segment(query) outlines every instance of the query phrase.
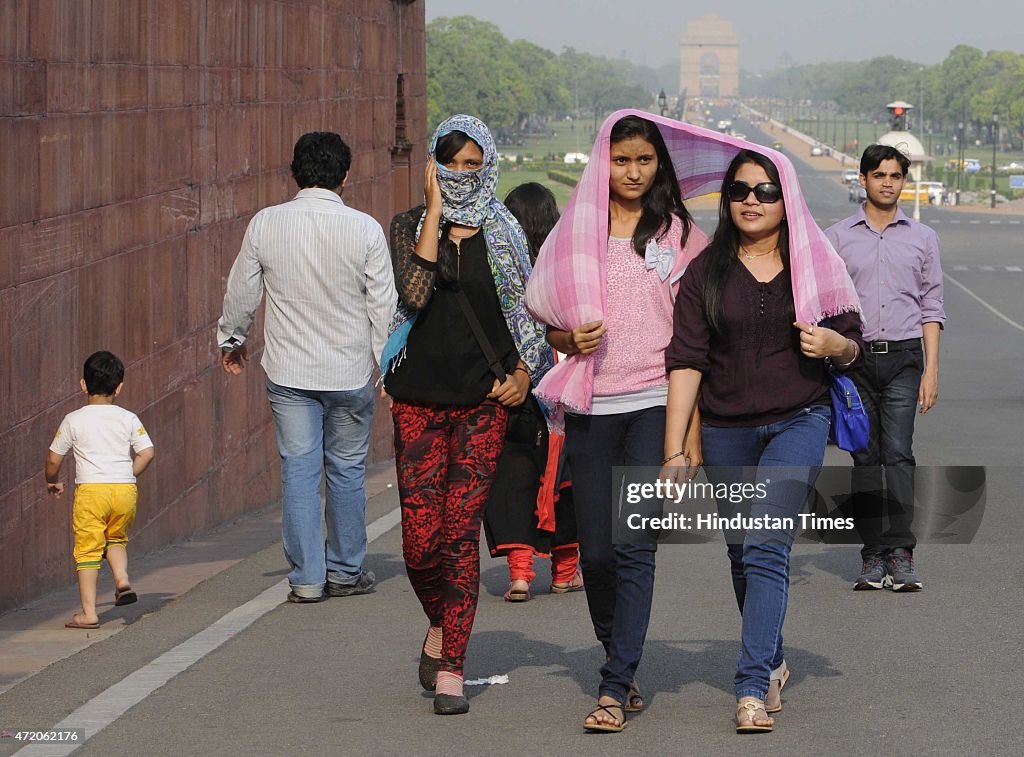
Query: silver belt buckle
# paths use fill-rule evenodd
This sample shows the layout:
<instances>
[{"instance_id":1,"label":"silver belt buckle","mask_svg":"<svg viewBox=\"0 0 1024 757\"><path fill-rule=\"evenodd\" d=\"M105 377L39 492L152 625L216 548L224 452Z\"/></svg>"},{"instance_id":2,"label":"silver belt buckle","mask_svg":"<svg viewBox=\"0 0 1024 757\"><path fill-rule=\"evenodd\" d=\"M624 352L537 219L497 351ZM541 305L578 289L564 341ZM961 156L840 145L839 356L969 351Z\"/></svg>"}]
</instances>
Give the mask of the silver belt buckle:
<instances>
[{"instance_id":1,"label":"silver belt buckle","mask_svg":"<svg viewBox=\"0 0 1024 757\"><path fill-rule=\"evenodd\" d=\"M876 354L887 354L889 351L889 345L888 341L880 341L871 343L870 348L870 352Z\"/></svg>"}]
</instances>

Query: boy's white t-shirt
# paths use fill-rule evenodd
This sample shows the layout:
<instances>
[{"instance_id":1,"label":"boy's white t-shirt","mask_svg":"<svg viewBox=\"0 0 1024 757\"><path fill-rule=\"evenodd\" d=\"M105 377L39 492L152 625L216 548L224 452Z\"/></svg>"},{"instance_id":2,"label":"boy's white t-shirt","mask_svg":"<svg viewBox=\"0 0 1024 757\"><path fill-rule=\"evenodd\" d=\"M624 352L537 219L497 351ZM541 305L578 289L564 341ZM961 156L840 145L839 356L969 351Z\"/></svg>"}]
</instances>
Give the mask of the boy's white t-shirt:
<instances>
[{"instance_id":1,"label":"boy's white t-shirt","mask_svg":"<svg viewBox=\"0 0 1024 757\"><path fill-rule=\"evenodd\" d=\"M118 406L112 405L87 405L65 416L50 447L51 451L62 456L73 450L76 466L76 484L101 483L136 483L130 451L138 453L154 445L140 420L135 414Z\"/></svg>"}]
</instances>

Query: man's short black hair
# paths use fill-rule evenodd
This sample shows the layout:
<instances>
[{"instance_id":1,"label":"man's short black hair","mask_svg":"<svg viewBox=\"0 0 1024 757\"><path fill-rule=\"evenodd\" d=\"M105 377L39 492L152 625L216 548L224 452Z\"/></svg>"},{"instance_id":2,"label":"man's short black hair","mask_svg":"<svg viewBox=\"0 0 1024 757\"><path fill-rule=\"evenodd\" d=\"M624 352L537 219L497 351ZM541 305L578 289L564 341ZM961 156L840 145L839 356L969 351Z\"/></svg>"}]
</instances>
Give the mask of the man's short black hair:
<instances>
[{"instance_id":1,"label":"man's short black hair","mask_svg":"<svg viewBox=\"0 0 1024 757\"><path fill-rule=\"evenodd\" d=\"M110 396L114 394L118 386L123 382L124 368L122 361L109 351L98 351L89 356L85 362L83 370L83 377L89 395L95 395Z\"/></svg>"},{"instance_id":2,"label":"man's short black hair","mask_svg":"<svg viewBox=\"0 0 1024 757\"><path fill-rule=\"evenodd\" d=\"M351 164L351 150L338 134L331 132L309 132L301 136L295 144L291 169L293 177L300 188L308 188L317 187L335 190L343 183Z\"/></svg>"},{"instance_id":3,"label":"man's short black hair","mask_svg":"<svg viewBox=\"0 0 1024 757\"><path fill-rule=\"evenodd\" d=\"M872 144L865 149L861 157L860 166L860 174L866 176L872 171L878 168L882 161L892 159L897 160L905 177L908 173L911 163L909 159L903 152L892 146L880 144Z\"/></svg>"}]
</instances>

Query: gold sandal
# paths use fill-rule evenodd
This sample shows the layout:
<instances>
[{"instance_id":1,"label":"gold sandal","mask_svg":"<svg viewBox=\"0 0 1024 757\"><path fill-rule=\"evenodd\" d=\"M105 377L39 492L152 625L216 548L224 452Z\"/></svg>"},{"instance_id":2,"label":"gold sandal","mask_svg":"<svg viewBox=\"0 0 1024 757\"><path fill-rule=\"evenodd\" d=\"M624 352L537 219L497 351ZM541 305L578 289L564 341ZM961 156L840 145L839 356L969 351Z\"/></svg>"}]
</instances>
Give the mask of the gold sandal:
<instances>
[{"instance_id":1,"label":"gold sandal","mask_svg":"<svg viewBox=\"0 0 1024 757\"><path fill-rule=\"evenodd\" d=\"M751 696L742 698L737 702L736 717L736 732L741 734L752 733L765 733L773 731L774 719L768 716L763 702ZM755 721L769 721L769 725L757 725Z\"/></svg>"},{"instance_id":2,"label":"gold sandal","mask_svg":"<svg viewBox=\"0 0 1024 757\"><path fill-rule=\"evenodd\" d=\"M765 697L765 710L767 714L771 715L782 711L781 691L785 686L790 676L790 671L784 659L779 667L771 671L768 690Z\"/></svg>"}]
</instances>

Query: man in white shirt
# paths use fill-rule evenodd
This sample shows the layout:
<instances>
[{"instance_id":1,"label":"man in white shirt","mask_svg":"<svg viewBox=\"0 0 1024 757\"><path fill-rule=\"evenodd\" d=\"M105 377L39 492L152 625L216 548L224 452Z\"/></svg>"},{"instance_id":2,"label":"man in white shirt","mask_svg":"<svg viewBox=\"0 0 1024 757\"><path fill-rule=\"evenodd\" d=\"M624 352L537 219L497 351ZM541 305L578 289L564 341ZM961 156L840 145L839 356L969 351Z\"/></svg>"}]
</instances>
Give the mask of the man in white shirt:
<instances>
[{"instance_id":1,"label":"man in white shirt","mask_svg":"<svg viewBox=\"0 0 1024 757\"><path fill-rule=\"evenodd\" d=\"M390 259L382 227L370 216L346 206L341 197L351 162L351 152L339 135L329 132L305 133L295 145L291 171L300 189L294 200L259 211L250 222L229 278L217 335L225 372L240 375L247 359L245 342L265 289L267 298L263 365L282 463L283 549L291 567L289 602L317 602L329 596L346 596L370 592L375 576L362 568L367 546L365 523L365 468L374 404L373 373L381 355L397 300ZM327 467L326 508L327 540L323 536L320 488L323 467Z\"/></svg>"}]
</instances>

